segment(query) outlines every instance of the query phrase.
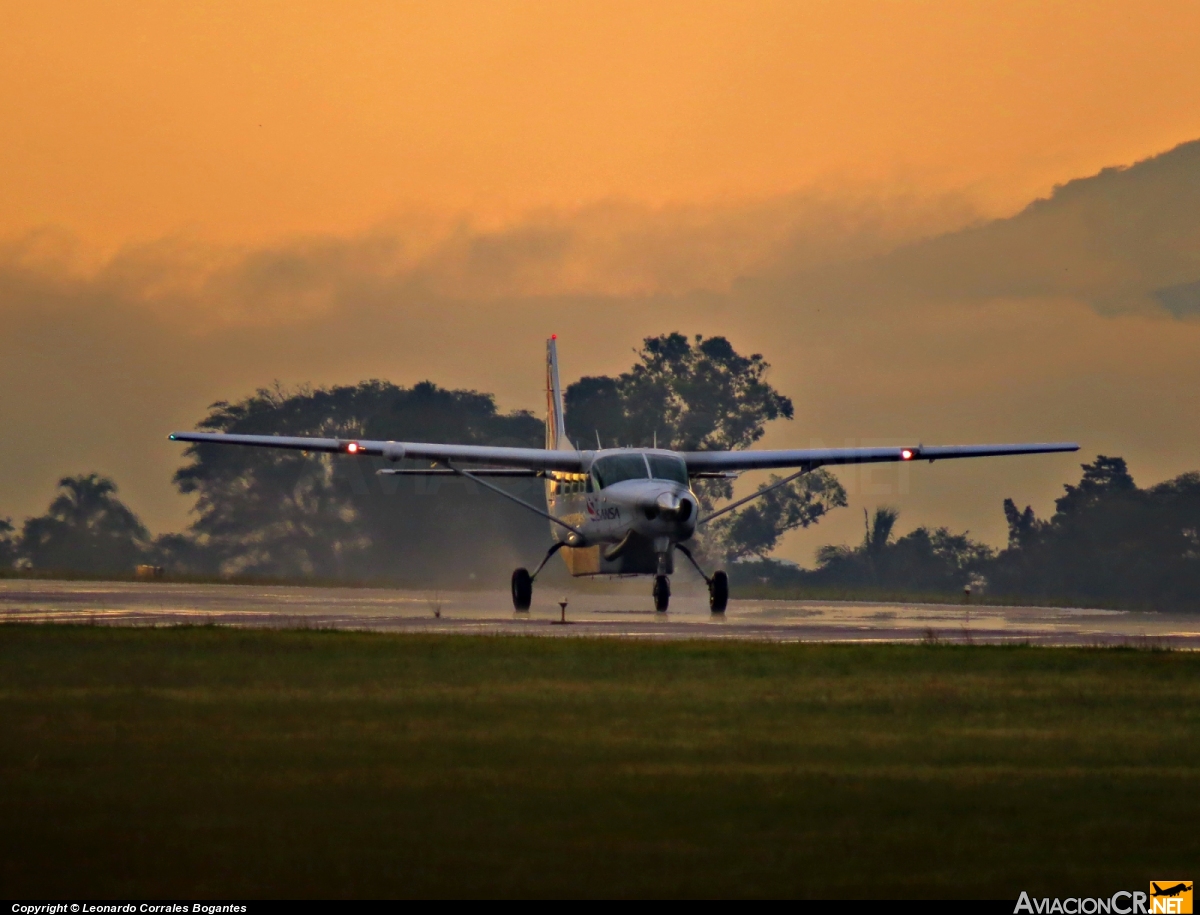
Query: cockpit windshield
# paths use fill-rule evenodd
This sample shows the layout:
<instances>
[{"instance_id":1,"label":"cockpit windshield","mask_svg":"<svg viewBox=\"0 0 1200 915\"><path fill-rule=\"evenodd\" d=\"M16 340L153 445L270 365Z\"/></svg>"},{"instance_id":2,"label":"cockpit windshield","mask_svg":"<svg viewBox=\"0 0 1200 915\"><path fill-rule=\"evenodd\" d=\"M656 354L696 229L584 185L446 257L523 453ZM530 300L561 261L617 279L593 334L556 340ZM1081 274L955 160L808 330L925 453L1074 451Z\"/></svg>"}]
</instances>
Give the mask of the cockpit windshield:
<instances>
[{"instance_id":1,"label":"cockpit windshield","mask_svg":"<svg viewBox=\"0 0 1200 915\"><path fill-rule=\"evenodd\" d=\"M622 481L632 479L646 479L648 475L645 461L642 454L638 453L612 455L600 458L593 463L592 470L599 488L603 489Z\"/></svg>"},{"instance_id":2,"label":"cockpit windshield","mask_svg":"<svg viewBox=\"0 0 1200 915\"><path fill-rule=\"evenodd\" d=\"M689 482L686 465L682 459L668 455L648 454L647 456L652 478L660 480L667 480L680 483L687 486Z\"/></svg>"}]
</instances>

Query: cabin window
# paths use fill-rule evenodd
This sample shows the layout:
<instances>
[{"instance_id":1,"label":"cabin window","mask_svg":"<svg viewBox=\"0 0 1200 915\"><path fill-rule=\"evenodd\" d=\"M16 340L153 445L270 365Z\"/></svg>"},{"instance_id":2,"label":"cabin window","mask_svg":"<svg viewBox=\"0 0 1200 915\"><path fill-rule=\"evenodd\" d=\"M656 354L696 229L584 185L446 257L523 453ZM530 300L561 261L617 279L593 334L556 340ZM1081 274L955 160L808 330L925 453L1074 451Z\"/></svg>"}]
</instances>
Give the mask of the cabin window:
<instances>
[{"instance_id":1,"label":"cabin window","mask_svg":"<svg viewBox=\"0 0 1200 915\"><path fill-rule=\"evenodd\" d=\"M551 494L572 495L584 492L586 480L587 491L591 491L591 478L585 474L563 473L550 476Z\"/></svg>"},{"instance_id":2,"label":"cabin window","mask_svg":"<svg viewBox=\"0 0 1200 915\"><path fill-rule=\"evenodd\" d=\"M592 470L599 488L603 489L623 481L631 479L646 479L648 476L646 463L641 453L612 455L600 458L593 463Z\"/></svg>"},{"instance_id":3,"label":"cabin window","mask_svg":"<svg viewBox=\"0 0 1200 915\"><path fill-rule=\"evenodd\" d=\"M652 478L659 480L667 480L677 482L686 486L689 482L686 465L682 459L673 456L651 454L647 456Z\"/></svg>"}]
</instances>

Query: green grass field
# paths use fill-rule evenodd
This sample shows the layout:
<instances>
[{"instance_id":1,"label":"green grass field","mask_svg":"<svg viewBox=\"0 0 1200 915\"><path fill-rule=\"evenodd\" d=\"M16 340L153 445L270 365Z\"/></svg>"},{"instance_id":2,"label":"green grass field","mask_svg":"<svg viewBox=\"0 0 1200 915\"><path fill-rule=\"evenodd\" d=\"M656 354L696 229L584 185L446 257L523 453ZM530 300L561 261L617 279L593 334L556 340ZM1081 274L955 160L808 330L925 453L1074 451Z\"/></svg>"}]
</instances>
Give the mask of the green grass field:
<instances>
[{"instance_id":1,"label":"green grass field","mask_svg":"<svg viewBox=\"0 0 1200 915\"><path fill-rule=\"evenodd\" d=\"M849 646L383 635L309 631L151 630L0 625L0 894L10 897L133 897L523 895L722 895L1015 897L1020 890L1057 895L1145 888L1149 878L1191 879L1200 863L1200 655L1144 651L926 646Z\"/></svg>"}]
</instances>

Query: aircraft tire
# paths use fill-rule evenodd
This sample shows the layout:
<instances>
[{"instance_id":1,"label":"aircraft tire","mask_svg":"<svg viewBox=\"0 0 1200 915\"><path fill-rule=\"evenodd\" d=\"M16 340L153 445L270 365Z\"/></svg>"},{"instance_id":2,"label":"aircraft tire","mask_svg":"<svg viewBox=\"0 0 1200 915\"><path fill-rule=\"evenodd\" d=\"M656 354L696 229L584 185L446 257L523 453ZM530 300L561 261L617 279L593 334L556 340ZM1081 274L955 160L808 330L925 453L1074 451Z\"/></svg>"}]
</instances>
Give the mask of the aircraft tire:
<instances>
[{"instance_id":1,"label":"aircraft tire","mask_svg":"<svg viewBox=\"0 0 1200 915\"><path fill-rule=\"evenodd\" d=\"M532 597L532 580L527 568L517 568L512 575L511 586L514 609L518 611L526 611L530 608Z\"/></svg>"},{"instance_id":2,"label":"aircraft tire","mask_svg":"<svg viewBox=\"0 0 1200 915\"><path fill-rule=\"evenodd\" d=\"M712 613L724 613L728 604L729 592L728 577L724 571L716 571L713 575L709 588L710 596L710 608Z\"/></svg>"},{"instance_id":3,"label":"aircraft tire","mask_svg":"<svg viewBox=\"0 0 1200 915\"><path fill-rule=\"evenodd\" d=\"M665 575L656 575L652 594L654 598L655 610L659 612L664 612L668 609L671 591L669 578Z\"/></svg>"}]
</instances>

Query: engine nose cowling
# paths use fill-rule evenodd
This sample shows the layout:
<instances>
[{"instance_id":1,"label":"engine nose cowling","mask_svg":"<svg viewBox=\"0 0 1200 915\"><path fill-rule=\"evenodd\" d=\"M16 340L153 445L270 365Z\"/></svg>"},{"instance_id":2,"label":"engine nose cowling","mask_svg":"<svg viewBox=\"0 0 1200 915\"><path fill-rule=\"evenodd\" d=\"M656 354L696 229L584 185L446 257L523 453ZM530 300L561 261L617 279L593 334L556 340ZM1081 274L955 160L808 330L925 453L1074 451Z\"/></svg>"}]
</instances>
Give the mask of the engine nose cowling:
<instances>
[{"instance_id":1,"label":"engine nose cowling","mask_svg":"<svg viewBox=\"0 0 1200 915\"><path fill-rule=\"evenodd\" d=\"M685 522L691 518L695 511L695 502L687 496L671 492L664 492L658 496L654 502L655 514L667 520L678 522Z\"/></svg>"}]
</instances>

